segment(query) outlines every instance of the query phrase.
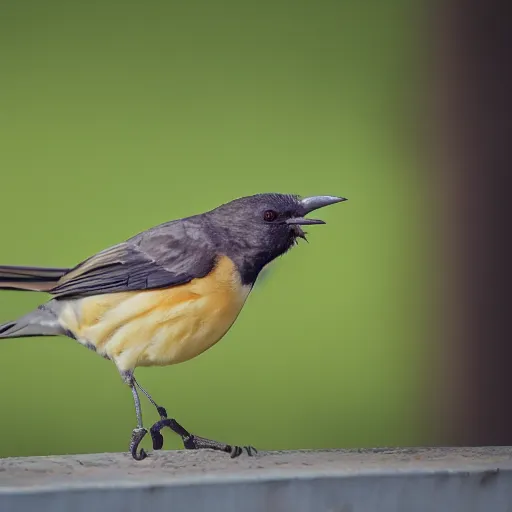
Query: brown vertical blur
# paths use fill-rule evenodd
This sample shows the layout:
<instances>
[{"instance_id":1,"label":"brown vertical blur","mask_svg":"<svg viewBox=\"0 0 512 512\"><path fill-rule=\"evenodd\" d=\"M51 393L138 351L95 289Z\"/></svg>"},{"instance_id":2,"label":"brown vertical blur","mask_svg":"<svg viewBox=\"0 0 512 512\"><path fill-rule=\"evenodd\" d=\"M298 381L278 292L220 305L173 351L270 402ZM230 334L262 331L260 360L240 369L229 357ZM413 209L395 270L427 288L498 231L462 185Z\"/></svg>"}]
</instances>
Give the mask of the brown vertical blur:
<instances>
[{"instance_id":1,"label":"brown vertical blur","mask_svg":"<svg viewBox=\"0 0 512 512\"><path fill-rule=\"evenodd\" d=\"M467 0L446 0L430 5L435 14L430 18L429 39L431 60L430 75L433 81L429 96L433 102L430 147L433 166L432 211L439 229L439 287L437 294L443 321L439 330L444 378L440 383L437 394L441 408L440 441L455 445L512 445L512 227L512 115L510 99L512 95L512 30L506 2Z\"/></svg>"}]
</instances>

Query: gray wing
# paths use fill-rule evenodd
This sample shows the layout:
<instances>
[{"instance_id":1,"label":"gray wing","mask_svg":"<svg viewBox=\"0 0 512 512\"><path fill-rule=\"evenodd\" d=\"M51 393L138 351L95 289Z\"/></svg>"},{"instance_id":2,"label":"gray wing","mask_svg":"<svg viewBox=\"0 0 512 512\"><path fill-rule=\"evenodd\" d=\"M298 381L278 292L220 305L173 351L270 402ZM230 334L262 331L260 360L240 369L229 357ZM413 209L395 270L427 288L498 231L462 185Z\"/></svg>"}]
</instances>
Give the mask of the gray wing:
<instances>
[{"instance_id":1,"label":"gray wing","mask_svg":"<svg viewBox=\"0 0 512 512\"><path fill-rule=\"evenodd\" d=\"M208 239L197 222L181 220L154 228L138 235L124 242L104 250L81 263L64 275L49 292L57 298L74 298L100 294L161 288L184 284L195 278L205 277L213 268L215 263L215 253Z\"/></svg>"}]
</instances>

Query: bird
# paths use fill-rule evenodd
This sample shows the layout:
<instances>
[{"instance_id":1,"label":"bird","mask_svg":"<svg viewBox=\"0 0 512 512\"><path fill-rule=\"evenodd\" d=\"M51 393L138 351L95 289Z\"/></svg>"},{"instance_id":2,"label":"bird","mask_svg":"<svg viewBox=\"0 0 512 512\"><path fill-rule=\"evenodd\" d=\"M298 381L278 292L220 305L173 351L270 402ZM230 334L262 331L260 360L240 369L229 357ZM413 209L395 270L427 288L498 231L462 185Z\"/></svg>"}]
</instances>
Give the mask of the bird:
<instances>
[{"instance_id":1,"label":"bird","mask_svg":"<svg viewBox=\"0 0 512 512\"><path fill-rule=\"evenodd\" d=\"M305 217L312 211L347 199L335 196L312 196L303 198L299 195L275 193L262 193L234 199L206 212L160 224L99 252L71 268L50 268L19 266L0 266L0 289L50 293L50 299L18 319L0 325L0 339L39 336L67 336L114 363L122 379L130 388L133 396L137 425L132 432L128 451L136 461L145 459L149 454L139 446L148 431L143 424L139 390L156 408L160 418L150 429L154 451L161 449L164 442L161 430L167 427L180 436L185 449L211 449L227 453L233 458L245 452L250 456L257 452L252 446L235 446L192 434L166 412L137 381L134 374L136 367L164 366L176 364L192 359L210 348L226 334L237 318L261 271L270 263L297 245L299 239L307 240L302 226L326 223L322 220Z\"/></svg>"}]
</instances>

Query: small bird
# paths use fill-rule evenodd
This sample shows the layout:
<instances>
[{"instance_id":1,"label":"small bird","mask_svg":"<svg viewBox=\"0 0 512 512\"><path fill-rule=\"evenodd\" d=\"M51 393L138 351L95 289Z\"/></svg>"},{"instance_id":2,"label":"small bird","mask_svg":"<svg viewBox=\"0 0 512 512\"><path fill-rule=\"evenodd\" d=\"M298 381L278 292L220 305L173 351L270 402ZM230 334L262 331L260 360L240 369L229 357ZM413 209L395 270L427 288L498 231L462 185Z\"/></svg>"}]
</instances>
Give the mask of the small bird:
<instances>
[{"instance_id":1,"label":"small bird","mask_svg":"<svg viewBox=\"0 0 512 512\"><path fill-rule=\"evenodd\" d=\"M19 266L0 266L0 289L46 292L53 296L50 300L17 320L0 325L0 338L14 338L35 336L67 336L114 363L124 382L130 386L135 405L137 426L132 433L129 449L134 460L143 460L148 454L138 446L148 431L143 425L138 388L157 409L160 419L150 429L154 450L160 450L163 445L162 428L168 427L181 437L186 449L211 449L225 452L236 458L244 451L250 456L257 451L251 446L233 446L191 434L166 412L135 379L134 370L142 366L165 366L186 361L202 353L221 339L234 323L259 275L265 266L295 245L299 238L306 239L302 225L325 224L322 220L304 217L316 209L347 200L341 197L317 196L302 198L296 195L268 193L239 198L204 213L164 223L142 232L123 242L101 251L72 268L46 268Z\"/></svg>"}]
</instances>

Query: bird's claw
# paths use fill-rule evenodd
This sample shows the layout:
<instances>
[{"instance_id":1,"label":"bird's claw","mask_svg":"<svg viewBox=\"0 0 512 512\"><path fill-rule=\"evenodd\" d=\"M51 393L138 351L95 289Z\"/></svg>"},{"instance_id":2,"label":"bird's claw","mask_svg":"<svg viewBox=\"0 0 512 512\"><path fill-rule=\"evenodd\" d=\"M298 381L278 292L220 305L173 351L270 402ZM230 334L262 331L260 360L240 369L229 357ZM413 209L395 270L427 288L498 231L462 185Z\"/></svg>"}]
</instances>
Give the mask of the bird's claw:
<instances>
[{"instance_id":1,"label":"bird's claw","mask_svg":"<svg viewBox=\"0 0 512 512\"><path fill-rule=\"evenodd\" d=\"M162 434L158 431L151 429L150 432L152 439L153 444L153 448L154 450L158 450L162 449L164 441Z\"/></svg>"},{"instance_id":2,"label":"bird's claw","mask_svg":"<svg viewBox=\"0 0 512 512\"><path fill-rule=\"evenodd\" d=\"M156 422L150 429L150 433L152 438L154 450L159 450L163 448L164 439L160 431L165 427L168 427L176 433L182 437L190 434L173 419L167 418L162 418L161 420ZM165 409L161 408L163 411L165 414ZM159 413L162 414L162 413L159 409Z\"/></svg>"},{"instance_id":3,"label":"bird's claw","mask_svg":"<svg viewBox=\"0 0 512 512\"><path fill-rule=\"evenodd\" d=\"M144 460L147 456L146 451L142 448L138 451L137 451L140 443L147 433L148 432L145 428L141 427L136 427L132 432L132 436L130 444L130 452L134 460L140 461Z\"/></svg>"},{"instance_id":4,"label":"bird's claw","mask_svg":"<svg viewBox=\"0 0 512 512\"><path fill-rule=\"evenodd\" d=\"M253 456L257 454L258 453L257 449L252 446L232 446L231 449L231 458L236 458L240 456L244 451L246 452L248 456Z\"/></svg>"}]
</instances>

